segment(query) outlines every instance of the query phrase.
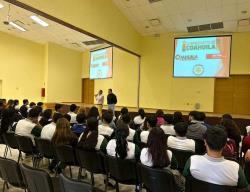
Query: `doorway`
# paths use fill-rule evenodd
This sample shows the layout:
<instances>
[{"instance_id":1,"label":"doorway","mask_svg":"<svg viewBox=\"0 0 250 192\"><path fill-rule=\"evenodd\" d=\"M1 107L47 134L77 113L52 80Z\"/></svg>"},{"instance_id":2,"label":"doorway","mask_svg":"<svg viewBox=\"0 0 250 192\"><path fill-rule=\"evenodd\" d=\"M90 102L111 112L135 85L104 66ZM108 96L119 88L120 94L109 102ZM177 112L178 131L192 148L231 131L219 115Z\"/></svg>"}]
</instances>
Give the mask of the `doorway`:
<instances>
[{"instance_id":1,"label":"doorway","mask_svg":"<svg viewBox=\"0 0 250 192\"><path fill-rule=\"evenodd\" d=\"M89 78L85 78L83 79L82 80L82 102L85 104L93 104L94 102L94 80L90 80Z\"/></svg>"}]
</instances>

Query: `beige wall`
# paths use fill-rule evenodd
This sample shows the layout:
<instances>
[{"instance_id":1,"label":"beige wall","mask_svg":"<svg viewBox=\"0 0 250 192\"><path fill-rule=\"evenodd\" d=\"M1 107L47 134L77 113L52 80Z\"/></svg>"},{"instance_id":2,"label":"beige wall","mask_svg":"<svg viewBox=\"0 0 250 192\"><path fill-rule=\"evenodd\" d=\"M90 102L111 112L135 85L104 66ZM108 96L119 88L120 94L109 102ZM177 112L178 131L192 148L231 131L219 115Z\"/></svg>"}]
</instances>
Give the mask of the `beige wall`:
<instances>
[{"instance_id":1,"label":"beige wall","mask_svg":"<svg viewBox=\"0 0 250 192\"><path fill-rule=\"evenodd\" d=\"M81 82L82 60L82 53L62 47L53 43L49 43L47 46L48 55L47 66L47 94L46 99L47 97L47 102L81 102Z\"/></svg>"},{"instance_id":2,"label":"beige wall","mask_svg":"<svg viewBox=\"0 0 250 192\"><path fill-rule=\"evenodd\" d=\"M0 59L1 57L0 66L0 78L2 81L2 97L8 99L13 98L22 99L27 98L33 101L41 101L41 89L44 85L44 58L45 54L44 45L39 44L0 32Z\"/></svg>"}]
</instances>

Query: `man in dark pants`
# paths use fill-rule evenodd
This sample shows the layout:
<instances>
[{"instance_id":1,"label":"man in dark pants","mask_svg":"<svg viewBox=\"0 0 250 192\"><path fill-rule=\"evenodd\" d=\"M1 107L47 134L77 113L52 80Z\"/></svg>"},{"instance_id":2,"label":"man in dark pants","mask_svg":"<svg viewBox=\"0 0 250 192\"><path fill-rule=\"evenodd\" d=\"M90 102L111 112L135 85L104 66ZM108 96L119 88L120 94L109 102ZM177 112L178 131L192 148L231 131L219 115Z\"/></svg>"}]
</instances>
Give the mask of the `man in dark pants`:
<instances>
[{"instance_id":1,"label":"man in dark pants","mask_svg":"<svg viewBox=\"0 0 250 192\"><path fill-rule=\"evenodd\" d=\"M109 89L108 92L107 98L108 110L112 110L114 115L115 112L115 106L117 102L117 97L116 96L112 91L112 89Z\"/></svg>"}]
</instances>

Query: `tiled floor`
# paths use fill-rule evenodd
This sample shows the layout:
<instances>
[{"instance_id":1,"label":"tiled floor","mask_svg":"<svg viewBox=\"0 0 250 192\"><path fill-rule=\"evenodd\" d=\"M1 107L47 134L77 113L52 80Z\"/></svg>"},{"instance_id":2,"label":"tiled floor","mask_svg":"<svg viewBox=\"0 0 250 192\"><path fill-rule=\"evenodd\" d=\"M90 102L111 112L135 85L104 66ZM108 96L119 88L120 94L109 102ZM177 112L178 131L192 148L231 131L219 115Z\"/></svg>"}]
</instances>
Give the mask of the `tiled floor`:
<instances>
[{"instance_id":1,"label":"tiled floor","mask_svg":"<svg viewBox=\"0 0 250 192\"><path fill-rule=\"evenodd\" d=\"M102 191L104 191L104 185L103 176L101 175L95 175L95 187L101 190ZM134 188L134 186L122 185L120 183L120 191L123 192L131 192L135 191ZM14 159L12 160L17 160L18 156L18 150L13 150L12 148L11 152L12 154L11 156L9 152L7 158ZM40 166L39 168L43 169L47 171L48 171L47 169L48 163L46 159L45 158L42 162L41 160ZM9 186L9 192L15 192L24 191L24 190L16 188L12 186ZM72 172L73 170L73 178L77 178L78 170L78 168L77 167L73 167ZM24 158L23 163L27 164L28 165L32 165L31 158ZM5 148L5 146L4 145L0 145L0 156L3 156ZM3 186L3 182L0 178L0 191L2 191ZM116 189L108 188L108 191L110 192L114 192L115 190ZM66 169L65 174L69 176L69 171L70 170ZM88 173L87 181L90 182L90 178ZM53 174L50 176L54 176Z\"/></svg>"}]
</instances>

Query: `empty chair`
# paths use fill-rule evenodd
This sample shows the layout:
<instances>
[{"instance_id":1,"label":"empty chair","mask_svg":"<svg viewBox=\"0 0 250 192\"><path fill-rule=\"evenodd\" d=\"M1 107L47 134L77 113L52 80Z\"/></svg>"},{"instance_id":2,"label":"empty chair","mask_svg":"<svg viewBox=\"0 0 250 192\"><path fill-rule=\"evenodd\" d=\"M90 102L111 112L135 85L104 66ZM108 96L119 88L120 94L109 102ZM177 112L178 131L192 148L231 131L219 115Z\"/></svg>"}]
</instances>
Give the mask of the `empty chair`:
<instances>
[{"instance_id":1,"label":"empty chair","mask_svg":"<svg viewBox=\"0 0 250 192\"><path fill-rule=\"evenodd\" d=\"M90 151L78 149L77 152L77 156L79 164L81 168L85 168L86 170L90 172L91 176L92 186L94 186L94 174L106 174L104 163L104 159L102 154L100 153L102 152L94 151ZM106 181L107 183L107 180Z\"/></svg>"},{"instance_id":2,"label":"empty chair","mask_svg":"<svg viewBox=\"0 0 250 192\"><path fill-rule=\"evenodd\" d=\"M230 186L226 186L220 185L209 183L196 179L192 177L188 177L187 179L186 177L186 187L185 191L188 192L199 192L197 191L206 192L235 192L237 191L237 187Z\"/></svg>"},{"instance_id":3,"label":"empty chair","mask_svg":"<svg viewBox=\"0 0 250 192\"><path fill-rule=\"evenodd\" d=\"M70 176L72 179L72 173L71 166L77 166L79 165L75 155L75 152L72 146L68 145L58 145L60 146L55 146L56 155L58 160L59 160L59 165L57 167L63 164L63 165L68 166L69 166L70 172Z\"/></svg>"},{"instance_id":4,"label":"empty chair","mask_svg":"<svg viewBox=\"0 0 250 192\"><path fill-rule=\"evenodd\" d=\"M36 147L39 153L39 155L50 160L53 159L55 159L56 155L56 153L52 143L50 140L39 138L35 138L35 141Z\"/></svg>"},{"instance_id":5,"label":"empty chair","mask_svg":"<svg viewBox=\"0 0 250 192\"><path fill-rule=\"evenodd\" d=\"M60 185L61 192L91 192L92 190L92 188L90 184L80 181L75 181L66 177L62 174L61 173L59 177Z\"/></svg>"},{"instance_id":6,"label":"empty chair","mask_svg":"<svg viewBox=\"0 0 250 192\"><path fill-rule=\"evenodd\" d=\"M114 157L108 156L104 157L106 158L105 163L107 164L106 166L110 175L110 177L114 179L116 183L116 192L119 192L119 183L138 186L139 184L136 166L136 162L135 160L121 159ZM137 188L136 186L136 190L137 192Z\"/></svg>"},{"instance_id":7,"label":"empty chair","mask_svg":"<svg viewBox=\"0 0 250 192\"><path fill-rule=\"evenodd\" d=\"M57 190L54 190L52 179L46 171L34 168L31 167L24 164L22 164L20 165L22 172L22 173L25 179L27 187L29 192L53 192ZM55 186L55 188L60 188L57 186Z\"/></svg>"},{"instance_id":8,"label":"empty chair","mask_svg":"<svg viewBox=\"0 0 250 192\"><path fill-rule=\"evenodd\" d=\"M24 182L19 165L16 161L13 160L0 157L0 170L1 176L4 182L3 189L4 192L6 185L8 188L8 183L16 187L17 187L25 189L25 185Z\"/></svg>"},{"instance_id":9,"label":"empty chair","mask_svg":"<svg viewBox=\"0 0 250 192\"><path fill-rule=\"evenodd\" d=\"M178 170L183 171L183 170L188 159L193 155L194 155L194 152L192 151L181 150L172 148L167 148L170 150L171 150L178 163Z\"/></svg>"},{"instance_id":10,"label":"empty chair","mask_svg":"<svg viewBox=\"0 0 250 192\"><path fill-rule=\"evenodd\" d=\"M14 149L18 149L18 144L15 137L15 133L13 132L7 132L3 134L3 139L6 145L6 148L4 156L5 157L7 156L8 148L8 147Z\"/></svg>"},{"instance_id":11,"label":"empty chair","mask_svg":"<svg viewBox=\"0 0 250 192\"><path fill-rule=\"evenodd\" d=\"M35 167L37 162L38 154L34 146L33 147L33 143L31 139L31 138L25 136L15 135L16 140L17 140L19 152L18 163L19 163L21 156L21 152L31 155L32 157L33 166Z\"/></svg>"},{"instance_id":12,"label":"empty chair","mask_svg":"<svg viewBox=\"0 0 250 192\"><path fill-rule=\"evenodd\" d=\"M172 173L172 172L166 169L159 169L148 167L144 165L140 164L138 164L138 169L139 173L140 183L143 183L147 190L153 192L175 192L176 190L176 186L173 174Z\"/></svg>"}]
</instances>

